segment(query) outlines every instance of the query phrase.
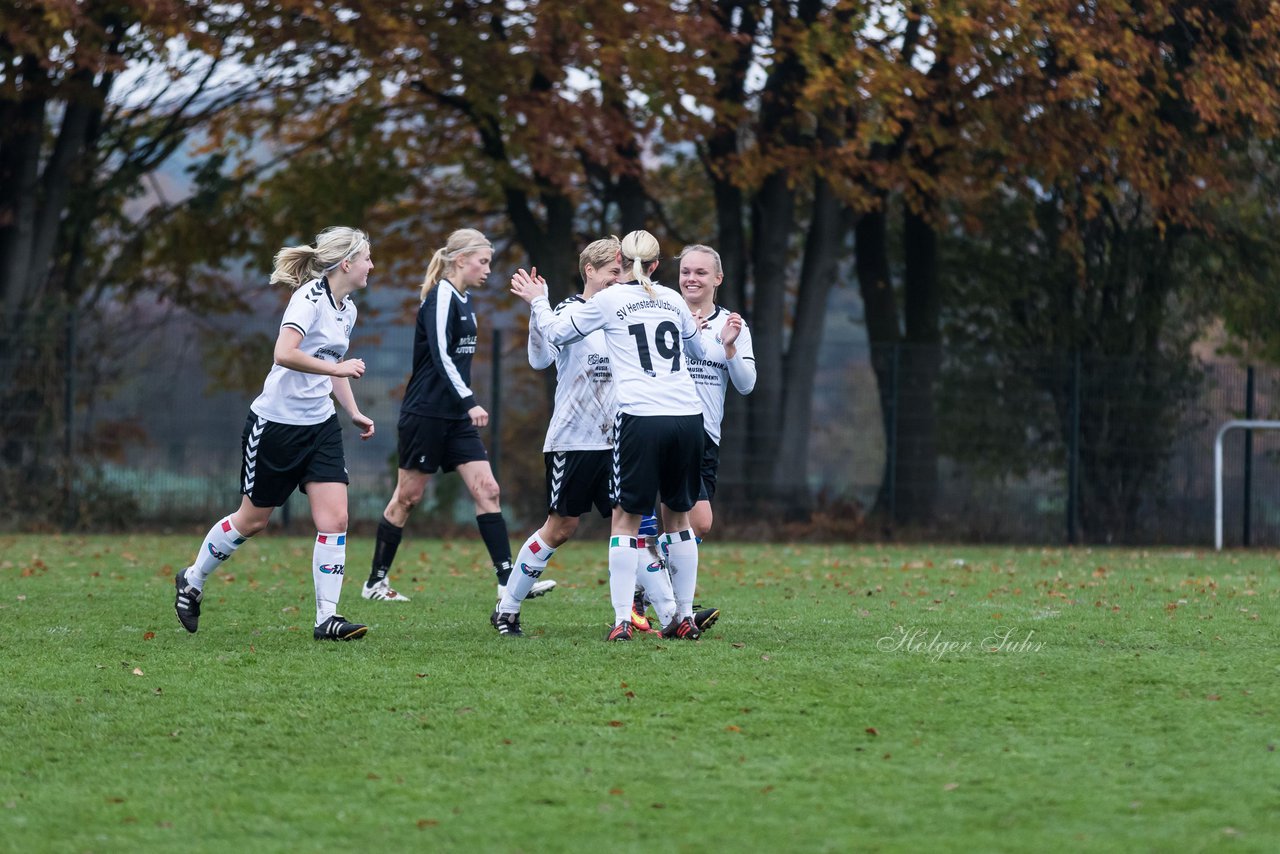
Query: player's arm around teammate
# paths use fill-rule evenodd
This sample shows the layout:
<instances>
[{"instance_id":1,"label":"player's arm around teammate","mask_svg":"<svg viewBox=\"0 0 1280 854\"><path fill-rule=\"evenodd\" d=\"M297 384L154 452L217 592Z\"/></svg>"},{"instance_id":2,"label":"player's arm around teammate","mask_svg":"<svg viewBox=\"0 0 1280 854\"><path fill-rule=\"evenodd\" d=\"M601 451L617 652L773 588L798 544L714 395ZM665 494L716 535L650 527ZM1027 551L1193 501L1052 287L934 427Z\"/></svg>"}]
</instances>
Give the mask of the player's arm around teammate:
<instances>
[{"instance_id":1,"label":"player's arm around teammate","mask_svg":"<svg viewBox=\"0 0 1280 854\"><path fill-rule=\"evenodd\" d=\"M284 314L274 350L274 362L260 395L253 401L242 436L241 507L216 523L207 534L192 564L176 576L175 610L182 625L192 634L198 630L205 581L243 542L264 529L275 507L283 504L296 487L306 493L317 530L312 562L316 604L315 639L350 640L364 636L367 627L347 621L336 612L345 571L345 546L348 521L347 474L340 427L330 394L337 399L367 440L374 434L374 423L358 409L349 381L362 376L366 367L361 359L344 359L358 312L350 296L365 287L373 265L368 237L357 229L334 227L318 235L314 246L286 247L277 252L271 283L289 283L295 289Z\"/></svg>"}]
</instances>

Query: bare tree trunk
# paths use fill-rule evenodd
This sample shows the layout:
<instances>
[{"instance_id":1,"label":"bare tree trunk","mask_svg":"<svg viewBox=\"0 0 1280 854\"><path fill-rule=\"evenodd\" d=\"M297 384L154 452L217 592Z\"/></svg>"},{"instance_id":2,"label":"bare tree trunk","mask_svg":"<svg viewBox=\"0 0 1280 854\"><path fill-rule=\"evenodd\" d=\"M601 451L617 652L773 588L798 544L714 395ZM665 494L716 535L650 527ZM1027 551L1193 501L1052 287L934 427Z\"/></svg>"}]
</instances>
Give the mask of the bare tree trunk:
<instances>
[{"instance_id":1,"label":"bare tree trunk","mask_svg":"<svg viewBox=\"0 0 1280 854\"><path fill-rule=\"evenodd\" d=\"M20 320L29 293L36 290L32 283L37 223L39 219L41 174L40 163L47 102L44 96L37 94L24 99L6 113L14 120L12 125L0 128L0 289L6 308L5 315ZM41 90L40 82L47 78L35 57L24 57L20 72L28 89Z\"/></svg>"},{"instance_id":2,"label":"bare tree trunk","mask_svg":"<svg viewBox=\"0 0 1280 854\"><path fill-rule=\"evenodd\" d=\"M938 453L935 393L940 364L940 297L938 283L938 243L936 231L925 217L908 209L904 213L904 246L905 250L904 295L905 345L902 349L900 411L898 422L898 506L900 521L916 524L927 524L933 520L938 486Z\"/></svg>"},{"instance_id":3,"label":"bare tree trunk","mask_svg":"<svg viewBox=\"0 0 1280 854\"><path fill-rule=\"evenodd\" d=\"M811 416L814 384L830 292L837 280L837 269L842 250L853 226L853 214L849 207L841 203L826 180L817 179L815 188L812 213L807 236L794 321L784 366L781 437L775 460L773 480L791 518L808 518L811 506L808 478Z\"/></svg>"},{"instance_id":4,"label":"bare tree trunk","mask_svg":"<svg viewBox=\"0 0 1280 854\"><path fill-rule=\"evenodd\" d=\"M900 324L897 305L892 286L887 245L887 215L883 206L862 216L855 227L856 243L855 265L863 304L873 371L876 377L882 422L888 452L874 511L893 521L897 499L894 493L896 428L895 421L897 369L897 349L900 339Z\"/></svg>"},{"instance_id":5,"label":"bare tree trunk","mask_svg":"<svg viewBox=\"0 0 1280 854\"><path fill-rule=\"evenodd\" d=\"M783 337L786 314L785 291L790 238L795 226L795 192L789 185L788 176L778 171L766 179L753 204L753 229L752 255L754 274L753 341L757 370L757 382L748 404L748 466L756 473L772 472L781 440L783 393Z\"/></svg>"}]
</instances>

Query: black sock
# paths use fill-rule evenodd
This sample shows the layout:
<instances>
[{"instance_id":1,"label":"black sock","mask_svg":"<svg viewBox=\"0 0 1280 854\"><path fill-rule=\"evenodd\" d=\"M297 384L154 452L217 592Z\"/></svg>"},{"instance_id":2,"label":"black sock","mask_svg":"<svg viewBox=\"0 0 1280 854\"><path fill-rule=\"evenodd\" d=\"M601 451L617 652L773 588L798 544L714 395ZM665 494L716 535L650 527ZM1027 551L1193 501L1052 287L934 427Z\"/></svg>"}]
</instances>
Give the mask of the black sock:
<instances>
[{"instance_id":1,"label":"black sock","mask_svg":"<svg viewBox=\"0 0 1280 854\"><path fill-rule=\"evenodd\" d=\"M512 559L507 527L502 512L478 514L476 518L479 531L491 558L499 585L506 585L512 570Z\"/></svg>"},{"instance_id":2,"label":"black sock","mask_svg":"<svg viewBox=\"0 0 1280 854\"><path fill-rule=\"evenodd\" d=\"M373 555L371 570L367 585L371 587L385 579L389 572L402 538L403 529L393 524L383 516L378 525L375 548Z\"/></svg>"}]
</instances>

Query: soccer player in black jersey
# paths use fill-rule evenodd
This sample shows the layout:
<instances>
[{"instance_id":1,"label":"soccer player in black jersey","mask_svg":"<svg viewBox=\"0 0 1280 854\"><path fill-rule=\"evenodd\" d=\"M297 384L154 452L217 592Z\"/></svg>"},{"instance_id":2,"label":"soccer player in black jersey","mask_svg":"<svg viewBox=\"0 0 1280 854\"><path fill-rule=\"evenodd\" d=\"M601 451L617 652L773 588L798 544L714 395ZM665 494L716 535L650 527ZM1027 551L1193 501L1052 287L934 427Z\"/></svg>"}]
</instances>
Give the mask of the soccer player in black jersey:
<instances>
[{"instance_id":1,"label":"soccer player in black jersey","mask_svg":"<svg viewBox=\"0 0 1280 854\"><path fill-rule=\"evenodd\" d=\"M400 603L408 599L390 587L388 576L411 510L420 502L430 473L457 471L475 502L477 524L497 574L499 599L511 572L511 550L499 500L500 491L477 428L488 426L489 416L470 389L472 360L477 346L478 326L470 291L484 285L489 273L494 248L479 230L464 228L451 233L445 245L434 253L422 285L414 339L413 370L402 402L398 425L398 481L378 527L370 575L362 589L363 598ZM547 581L531 595L537 596L555 585Z\"/></svg>"}]
</instances>

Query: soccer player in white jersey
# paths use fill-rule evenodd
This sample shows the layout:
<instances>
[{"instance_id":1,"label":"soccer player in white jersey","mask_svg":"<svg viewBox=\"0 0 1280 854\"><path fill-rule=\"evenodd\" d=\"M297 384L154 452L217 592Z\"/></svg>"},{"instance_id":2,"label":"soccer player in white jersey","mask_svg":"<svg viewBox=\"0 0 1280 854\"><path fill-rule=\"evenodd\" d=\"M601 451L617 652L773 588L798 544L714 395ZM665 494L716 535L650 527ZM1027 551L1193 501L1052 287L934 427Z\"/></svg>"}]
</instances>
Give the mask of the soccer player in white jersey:
<instances>
[{"instance_id":1,"label":"soccer player in white jersey","mask_svg":"<svg viewBox=\"0 0 1280 854\"><path fill-rule=\"evenodd\" d=\"M672 614L663 631L664 636L694 639L699 635L692 618L692 602L697 573L697 542L687 522L699 492L703 434L701 404L685 363L686 348L695 359L705 355L698 329L702 320L691 313L678 293L654 283L650 277L658 265L659 243L648 231L631 231L621 242L622 268L628 279L599 293L572 312L556 317L548 304L545 284L521 269L512 279L512 292L531 303L532 322L552 344L563 345L578 341L599 329L604 332L618 405L613 462L612 524L609 553L610 595L615 617L608 641L632 640L631 617L637 565L637 533L642 516L660 500L671 512L672 526L664 537L675 591Z\"/></svg>"},{"instance_id":2,"label":"soccer player in white jersey","mask_svg":"<svg viewBox=\"0 0 1280 854\"><path fill-rule=\"evenodd\" d=\"M260 395L252 402L242 436L241 507L217 522L206 535L191 566L177 573L175 609L182 626L193 634L198 628L206 579L242 544L265 528L274 508L283 505L296 487L307 495L317 531L312 560L316 605L314 639L350 641L362 637L368 629L335 613L344 579L349 485L340 427L331 393L367 440L375 434L374 422L360 412L349 382L365 373L364 360L345 358L358 311L350 295L367 286L367 278L373 267L369 240L361 230L333 226L317 236L314 246L284 247L275 256L271 283L288 283L295 291L285 310L274 350L274 363Z\"/></svg>"},{"instance_id":3,"label":"soccer player in white jersey","mask_svg":"<svg viewBox=\"0 0 1280 854\"><path fill-rule=\"evenodd\" d=\"M689 521L699 542L707 535L713 524L711 501L715 494L719 462L719 451L726 393L730 382L741 395L752 393L757 375L749 328L740 315L715 304L715 297L724 277L720 255L711 247L698 244L684 247L679 256L679 285L687 306L708 319L701 333L706 354L703 359L689 359L689 370L695 382L703 408L704 450L701 466L701 486L697 502L689 514ZM698 612L700 631L708 628L718 617L718 610ZM638 616L644 616L643 594L637 591L635 607ZM669 530L674 521L669 522L664 510L663 525Z\"/></svg>"},{"instance_id":4,"label":"soccer player in white jersey","mask_svg":"<svg viewBox=\"0 0 1280 854\"><path fill-rule=\"evenodd\" d=\"M478 325L470 292L486 283L494 250L489 240L478 230L465 228L452 231L443 247L434 253L422 285L414 339L413 370L407 385L398 420L398 467L396 487L379 523L369 577L361 589L364 599L402 603L408 599L390 587L388 576L411 511L421 501L428 478L432 473L457 471L473 499L477 525L497 575L499 598L511 572L511 549L499 499L500 491L478 430L488 425L489 416L470 389L472 360L477 347Z\"/></svg>"},{"instance_id":5,"label":"soccer player in white jersey","mask_svg":"<svg viewBox=\"0 0 1280 854\"><path fill-rule=\"evenodd\" d=\"M556 550L575 534L581 516L595 506L603 517L611 516L610 482L612 473L613 437L617 406L604 331L598 329L579 341L558 346L548 341L536 324L531 323L528 340L528 360L537 371L555 364L557 381L554 408L544 444L548 514L543 526L526 540L516 557L512 578L493 618L494 627L503 637L521 637L520 610L523 598L542 575ZM564 300L553 310L557 318L573 312L621 277L620 242L615 236L591 242L580 254L579 269L584 285L583 293ZM535 268L529 275L542 284Z\"/></svg>"}]
</instances>

